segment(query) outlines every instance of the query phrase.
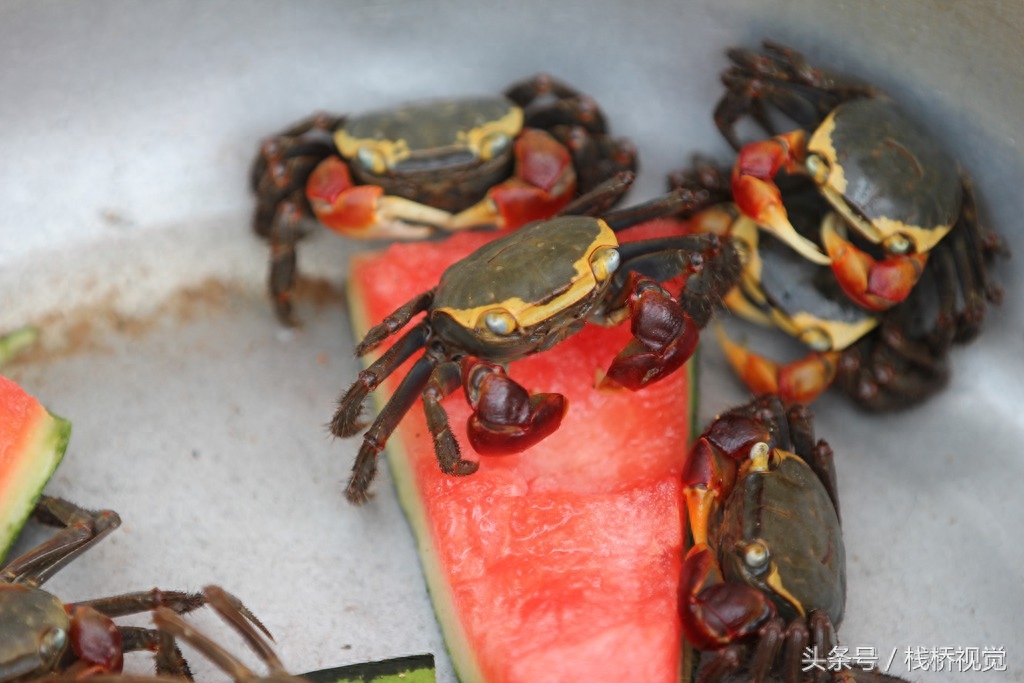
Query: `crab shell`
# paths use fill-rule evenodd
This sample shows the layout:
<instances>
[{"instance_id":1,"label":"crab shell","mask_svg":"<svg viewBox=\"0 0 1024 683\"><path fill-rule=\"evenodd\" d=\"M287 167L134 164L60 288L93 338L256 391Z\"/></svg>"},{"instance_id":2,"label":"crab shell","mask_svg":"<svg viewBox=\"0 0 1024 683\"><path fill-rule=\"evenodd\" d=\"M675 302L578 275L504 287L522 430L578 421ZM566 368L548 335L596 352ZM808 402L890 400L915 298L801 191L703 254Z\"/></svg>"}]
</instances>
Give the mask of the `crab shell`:
<instances>
[{"instance_id":1,"label":"crab shell","mask_svg":"<svg viewBox=\"0 0 1024 683\"><path fill-rule=\"evenodd\" d=\"M581 216L567 216L532 223L485 246L447 269L441 277L430 316L431 326L438 337L457 349L501 363L512 361L549 348L582 328L588 314L601 299L611 282L611 276L619 265L618 242L614 233L603 220Z\"/></svg>"},{"instance_id":2,"label":"crab shell","mask_svg":"<svg viewBox=\"0 0 1024 683\"><path fill-rule=\"evenodd\" d=\"M825 488L813 471L800 457L781 449L773 449L768 469L760 471L749 460L743 464L735 486L726 501L721 522L717 530L721 566L726 580L751 585L769 597L785 620L807 616L811 610L823 610L837 628L843 619L846 593L846 573L845 550L838 516ZM745 560L746 550L752 544L759 544L768 551L767 564L758 568L751 568Z\"/></svg>"},{"instance_id":3,"label":"crab shell","mask_svg":"<svg viewBox=\"0 0 1024 683\"><path fill-rule=\"evenodd\" d=\"M429 204L435 208L456 212L471 206L483 198L488 189L510 176L513 159L513 142L523 129L523 111L503 96L428 101L349 117L334 134L335 144L359 183L382 187L386 193Z\"/></svg>"},{"instance_id":4,"label":"crab shell","mask_svg":"<svg viewBox=\"0 0 1024 683\"><path fill-rule=\"evenodd\" d=\"M48 592L26 586L5 584L0 586L0 681L19 680L29 675L50 670L65 651L70 641L70 621L63 604Z\"/></svg>"},{"instance_id":5,"label":"crab shell","mask_svg":"<svg viewBox=\"0 0 1024 683\"><path fill-rule=\"evenodd\" d=\"M935 138L909 119L890 100L878 98L852 100L835 108L807 142L808 169L820 185L822 193L848 224L869 241L883 245L892 253L911 250L921 253L928 251L949 232L959 215L962 201L962 185L956 161L936 143Z\"/></svg>"}]
</instances>

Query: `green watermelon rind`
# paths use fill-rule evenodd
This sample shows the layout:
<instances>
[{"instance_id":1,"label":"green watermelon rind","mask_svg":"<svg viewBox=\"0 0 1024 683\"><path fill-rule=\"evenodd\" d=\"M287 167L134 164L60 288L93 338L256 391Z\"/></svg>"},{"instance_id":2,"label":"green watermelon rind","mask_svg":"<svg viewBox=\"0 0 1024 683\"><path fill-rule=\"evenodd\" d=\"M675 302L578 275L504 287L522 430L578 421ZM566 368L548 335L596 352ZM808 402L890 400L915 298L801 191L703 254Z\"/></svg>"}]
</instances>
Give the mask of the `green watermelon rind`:
<instances>
[{"instance_id":1,"label":"green watermelon rind","mask_svg":"<svg viewBox=\"0 0 1024 683\"><path fill-rule=\"evenodd\" d=\"M31 327L24 327L0 336L0 369L18 355L34 346L38 340L39 336L39 332L37 328Z\"/></svg>"},{"instance_id":2,"label":"green watermelon rind","mask_svg":"<svg viewBox=\"0 0 1024 683\"><path fill-rule=\"evenodd\" d=\"M34 426L35 434L24 446L22 458L32 457L32 467L28 471L27 480L20 482L17 490L18 498L11 501L7 511L0 520L0 562L2 562L31 514L45 487L63 458L69 442L72 428L71 422L46 410L42 419Z\"/></svg>"},{"instance_id":3,"label":"green watermelon rind","mask_svg":"<svg viewBox=\"0 0 1024 683\"><path fill-rule=\"evenodd\" d=\"M399 439L393 438L386 443L387 462L397 489L399 501L414 532L429 594L438 620L441 625L446 647L460 681L464 683L486 683L483 675L457 613L433 543L433 536L428 527L426 511L418 494L415 475L409 467L409 459ZM353 332L357 343L371 326L360 287L355 278L349 278L346 292ZM377 411L382 410L387 398L383 392L375 392L372 397ZM361 361L367 366L375 359L367 354ZM355 256L350 272L356 272Z\"/></svg>"},{"instance_id":4,"label":"green watermelon rind","mask_svg":"<svg viewBox=\"0 0 1024 683\"><path fill-rule=\"evenodd\" d=\"M436 616L441 626L445 644L457 675L461 683L487 683L459 618L433 543L433 536L427 525L427 515L418 492L416 477L400 439L390 439L386 445L387 462L396 486L399 501L414 532L428 590ZM346 293L350 319L357 344L371 327L360 285L355 277L349 277ZM685 365L690 394L689 401L690 438L697 436L699 388L698 352ZM374 393L373 400L377 411L382 410L387 398L383 393ZM355 256L349 272L358 272L357 263L360 257ZM374 361L374 357L368 355L361 359L365 367ZM685 679L686 666L680 666L681 676ZM684 664L688 656L684 648Z\"/></svg>"}]
</instances>

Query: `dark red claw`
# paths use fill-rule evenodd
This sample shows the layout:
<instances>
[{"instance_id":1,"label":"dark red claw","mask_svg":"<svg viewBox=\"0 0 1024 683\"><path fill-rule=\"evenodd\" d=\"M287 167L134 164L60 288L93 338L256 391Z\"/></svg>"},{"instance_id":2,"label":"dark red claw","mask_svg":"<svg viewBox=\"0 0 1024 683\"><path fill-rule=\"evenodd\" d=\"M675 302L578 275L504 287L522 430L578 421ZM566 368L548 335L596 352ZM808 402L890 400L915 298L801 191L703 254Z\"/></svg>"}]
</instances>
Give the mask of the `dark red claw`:
<instances>
[{"instance_id":1,"label":"dark red claw","mask_svg":"<svg viewBox=\"0 0 1024 683\"><path fill-rule=\"evenodd\" d=\"M700 329L678 303L669 297L659 288L645 288L631 297L630 304L631 328L634 339L614 358L601 385L613 384L633 390L638 390L663 378L681 368L696 350Z\"/></svg>"},{"instance_id":2,"label":"dark red claw","mask_svg":"<svg viewBox=\"0 0 1024 683\"><path fill-rule=\"evenodd\" d=\"M756 633L761 626L777 616L775 607L762 592L744 584L723 582L719 569L707 546L695 546L684 560L683 575L680 588L680 611L684 633L688 641L699 650L717 649L728 643Z\"/></svg>"},{"instance_id":3,"label":"dark red claw","mask_svg":"<svg viewBox=\"0 0 1024 683\"><path fill-rule=\"evenodd\" d=\"M506 455L522 452L544 439L558 429L567 409L567 402L564 396L557 394L539 394L531 395L520 385L501 373L489 373L480 381L478 397L474 411L467 423L467 435L472 446L480 455Z\"/></svg>"},{"instance_id":4,"label":"dark red claw","mask_svg":"<svg viewBox=\"0 0 1024 683\"><path fill-rule=\"evenodd\" d=\"M121 633L112 620L95 609L87 606L77 606L70 609L69 615L71 622L70 636L72 648L77 658L89 664L92 668L105 672L121 672L123 667L123 645Z\"/></svg>"},{"instance_id":5,"label":"dark red claw","mask_svg":"<svg viewBox=\"0 0 1024 683\"><path fill-rule=\"evenodd\" d=\"M766 428L747 417L738 415L724 415L717 418L704 436L712 445L735 461L740 461L747 457L752 446L758 442L767 442L770 437L770 433Z\"/></svg>"}]
</instances>

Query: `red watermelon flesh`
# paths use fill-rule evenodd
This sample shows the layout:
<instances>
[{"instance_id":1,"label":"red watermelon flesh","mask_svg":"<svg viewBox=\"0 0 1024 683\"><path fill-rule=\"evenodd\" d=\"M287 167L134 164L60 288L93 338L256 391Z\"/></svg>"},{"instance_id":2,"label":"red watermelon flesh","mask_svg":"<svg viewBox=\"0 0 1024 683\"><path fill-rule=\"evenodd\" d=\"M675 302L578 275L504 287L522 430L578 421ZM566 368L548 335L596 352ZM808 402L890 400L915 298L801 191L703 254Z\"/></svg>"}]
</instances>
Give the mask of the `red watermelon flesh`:
<instances>
[{"instance_id":1,"label":"red watermelon flesh","mask_svg":"<svg viewBox=\"0 0 1024 683\"><path fill-rule=\"evenodd\" d=\"M63 457L70 435L71 423L51 414L36 400L10 379L0 376L0 560L1 562L30 514L42 490Z\"/></svg>"},{"instance_id":2,"label":"red watermelon flesh","mask_svg":"<svg viewBox=\"0 0 1024 683\"><path fill-rule=\"evenodd\" d=\"M463 682L625 681L672 682L679 680L682 636L677 610L678 580L682 557L682 496L680 472L690 439L693 409L693 379L686 369L640 392L594 390L595 377L630 340L628 323L608 329L593 324L550 351L511 364L509 375L533 392L560 392L569 398L569 410L558 432L517 456L483 457L477 473L460 479L439 472L422 408L418 402L387 443L387 455L403 506L414 528L432 597L458 674ZM349 297L357 336L416 294L435 285L443 270L493 237L485 233L467 233L437 243L395 244L382 253L358 256L351 266ZM470 411L460 390L443 402L466 458L478 458L469 447L464 427ZM627 231L631 239L679 233L679 223L663 220ZM408 363L377 392L378 408L409 367Z\"/></svg>"}]
</instances>

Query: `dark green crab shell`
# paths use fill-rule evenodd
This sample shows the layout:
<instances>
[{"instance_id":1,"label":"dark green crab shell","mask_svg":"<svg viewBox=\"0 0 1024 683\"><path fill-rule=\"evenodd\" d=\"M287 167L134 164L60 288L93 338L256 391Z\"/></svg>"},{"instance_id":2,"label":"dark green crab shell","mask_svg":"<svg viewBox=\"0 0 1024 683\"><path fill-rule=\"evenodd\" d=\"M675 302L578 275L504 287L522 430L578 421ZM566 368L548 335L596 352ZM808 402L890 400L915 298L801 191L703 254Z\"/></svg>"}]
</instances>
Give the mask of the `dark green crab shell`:
<instances>
[{"instance_id":1,"label":"dark green crab shell","mask_svg":"<svg viewBox=\"0 0 1024 683\"><path fill-rule=\"evenodd\" d=\"M838 203L844 203L877 229L876 243L896 231L913 236L919 251L926 251L952 227L960 212L962 197L962 184L957 163L942 147L936 139L911 120L892 101L882 98L867 98L847 102L836 108L815 132L808 143L808 152L825 160L832 169L822 191L842 215L844 208Z\"/></svg>"},{"instance_id":2,"label":"dark green crab shell","mask_svg":"<svg viewBox=\"0 0 1024 683\"><path fill-rule=\"evenodd\" d=\"M512 173L513 142L522 130L523 118L521 109L505 98L498 96L428 101L349 117L334 135L336 146L359 182L383 187L387 193L419 201L444 210L459 211L479 201L489 188L508 178Z\"/></svg>"},{"instance_id":3,"label":"dark green crab shell","mask_svg":"<svg viewBox=\"0 0 1024 683\"><path fill-rule=\"evenodd\" d=\"M500 362L514 360L548 348L581 328L588 313L606 291L617 262L617 238L605 222L592 217L568 216L533 223L485 245L443 272L429 317L435 334L452 348ZM495 334L486 323L487 315L492 312L511 323L508 334Z\"/></svg>"},{"instance_id":4,"label":"dark green crab shell","mask_svg":"<svg viewBox=\"0 0 1024 683\"><path fill-rule=\"evenodd\" d=\"M13 681L35 673L45 673L56 661L66 648L69 637L69 620L62 604L57 598L45 591L20 585L0 584L0 681ZM40 650L48 635L56 635L55 629L62 630L61 637L50 640L51 651Z\"/></svg>"},{"instance_id":5,"label":"dark green crab shell","mask_svg":"<svg viewBox=\"0 0 1024 683\"><path fill-rule=\"evenodd\" d=\"M777 466L766 472L750 472L739 480L726 502L718 534L722 568L727 580L750 584L772 599L784 619L791 620L802 612L805 617L811 610L823 610L837 627L843 619L846 595L845 550L838 516L825 488L810 467L796 455L783 451L775 451L782 456ZM743 562L743 548L755 541L763 543L769 549L771 565L775 568L788 596L781 595L767 583L765 575L754 575Z\"/></svg>"}]
</instances>

